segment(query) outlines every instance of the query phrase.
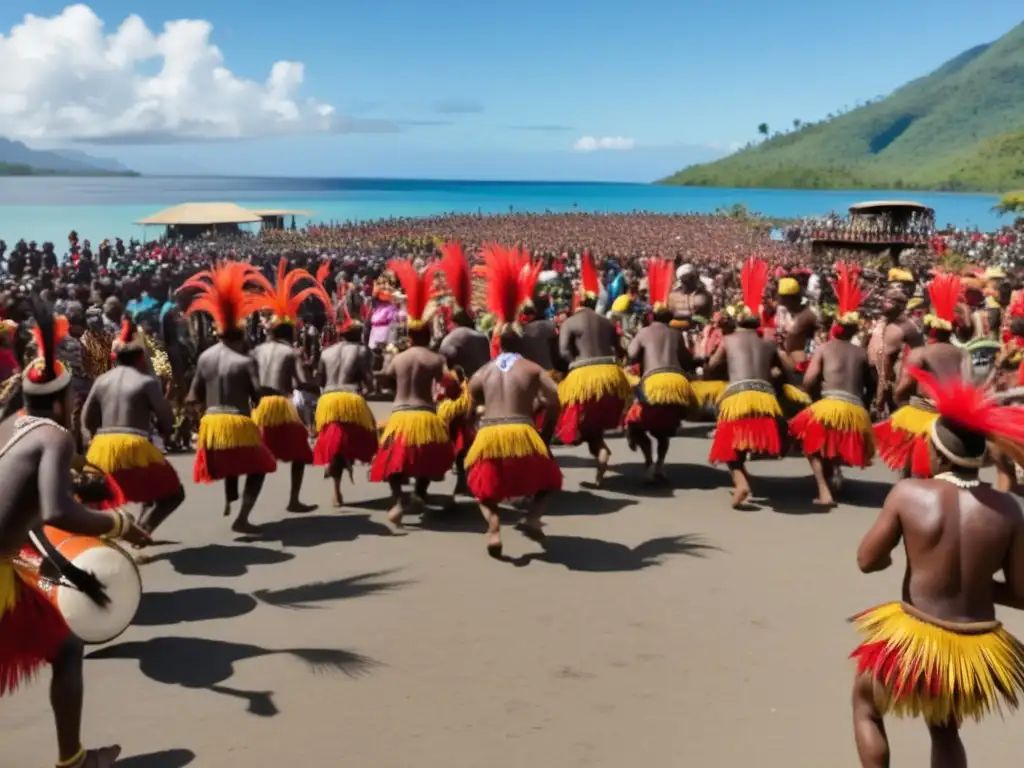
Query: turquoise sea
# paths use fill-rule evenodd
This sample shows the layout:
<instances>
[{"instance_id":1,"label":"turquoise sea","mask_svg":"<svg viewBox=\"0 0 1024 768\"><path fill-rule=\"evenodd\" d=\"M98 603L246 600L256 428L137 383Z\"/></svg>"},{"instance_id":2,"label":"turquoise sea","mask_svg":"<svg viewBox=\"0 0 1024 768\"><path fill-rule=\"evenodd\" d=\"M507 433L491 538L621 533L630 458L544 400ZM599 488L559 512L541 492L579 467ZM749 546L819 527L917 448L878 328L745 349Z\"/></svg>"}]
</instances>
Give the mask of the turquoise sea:
<instances>
[{"instance_id":1,"label":"turquoise sea","mask_svg":"<svg viewBox=\"0 0 1024 768\"><path fill-rule=\"evenodd\" d=\"M21 238L63 245L71 228L96 243L104 238L142 236L142 229L133 222L168 206L186 202L224 201L252 207L312 210L314 222L374 219L395 216L422 216L453 212L628 212L633 211L710 213L739 202L768 216L793 217L844 211L852 203L875 199L912 199L935 208L937 223L994 230L1001 221L991 210L998 197L990 195L862 191L825 191L665 187L637 184L559 183L349 179L230 178L196 177L81 178L0 177L0 238L12 243Z\"/></svg>"}]
</instances>

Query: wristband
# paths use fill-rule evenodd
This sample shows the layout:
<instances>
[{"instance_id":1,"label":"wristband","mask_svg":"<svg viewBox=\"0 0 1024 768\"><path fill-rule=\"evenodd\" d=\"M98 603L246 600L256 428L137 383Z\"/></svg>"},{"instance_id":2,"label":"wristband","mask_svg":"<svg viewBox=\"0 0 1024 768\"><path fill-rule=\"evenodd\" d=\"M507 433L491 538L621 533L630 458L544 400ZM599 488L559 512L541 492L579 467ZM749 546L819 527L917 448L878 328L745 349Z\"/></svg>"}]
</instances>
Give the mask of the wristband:
<instances>
[{"instance_id":1,"label":"wristband","mask_svg":"<svg viewBox=\"0 0 1024 768\"><path fill-rule=\"evenodd\" d=\"M102 538L116 540L121 539L126 531L129 523L126 513L120 510L113 510L110 515L113 520L113 526L110 531L103 535Z\"/></svg>"}]
</instances>

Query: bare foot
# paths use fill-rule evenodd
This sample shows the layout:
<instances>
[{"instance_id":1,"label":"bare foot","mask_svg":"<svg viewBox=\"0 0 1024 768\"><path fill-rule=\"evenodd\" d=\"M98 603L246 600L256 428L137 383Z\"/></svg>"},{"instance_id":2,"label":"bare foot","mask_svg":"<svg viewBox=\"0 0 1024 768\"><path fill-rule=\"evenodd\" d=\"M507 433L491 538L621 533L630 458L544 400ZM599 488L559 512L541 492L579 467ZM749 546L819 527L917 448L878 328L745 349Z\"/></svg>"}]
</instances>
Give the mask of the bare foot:
<instances>
[{"instance_id":1,"label":"bare foot","mask_svg":"<svg viewBox=\"0 0 1024 768\"><path fill-rule=\"evenodd\" d=\"M344 506L343 495L337 494L333 496L332 503L333 508L341 508Z\"/></svg>"},{"instance_id":2,"label":"bare foot","mask_svg":"<svg viewBox=\"0 0 1024 768\"><path fill-rule=\"evenodd\" d=\"M655 482L661 484L666 483L668 479L663 466L656 466L654 474L654 478Z\"/></svg>"},{"instance_id":3,"label":"bare foot","mask_svg":"<svg viewBox=\"0 0 1024 768\"><path fill-rule=\"evenodd\" d=\"M739 507L749 499L751 492L749 488L735 488L732 493L732 505L734 509Z\"/></svg>"},{"instance_id":4,"label":"bare foot","mask_svg":"<svg viewBox=\"0 0 1024 768\"><path fill-rule=\"evenodd\" d=\"M653 465L647 465L645 469L644 482L647 485L654 485L656 478L656 474L655 469Z\"/></svg>"},{"instance_id":5,"label":"bare foot","mask_svg":"<svg viewBox=\"0 0 1024 768\"><path fill-rule=\"evenodd\" d=\"M306 513L311 512L317 509L319 505L308 505L297 501L289 503L285 511L292 513Z\"/></svg>"},{"instance_id":6,"label":"bare foot","mask_svg":"<svg viewBox=\"0 0 1024 768\"><path fill-rule=\"evenodd\" d=\"M131 558L135 564L141 566L150 563L154 556L141 549L136 548L131 554Z\"/></svg>"},{"instance_id":7,"label":"bare foot","mask_svg":"<svg viewBox=\"0 0 1024 768\"><path fill-rule=\"evenodd\" d=\"M226 503L223 514L224 517L230 517L231 515L231 503Z\"/></svg>"},{"instance_id":8,"label":"bare foot","mask_svg":"<svg viewBox=\"0 0 1024 768\"><path fill-rule=\"evenodd\" d=\"M538 544L543 548L546 548L548 542L547 537L540 522L535 522L523 521L516 525L517 530L532 541Z\"/></svg>"},{"instance_id":9,"label":"bare foot","mask_svg":"<svg viewBox=\"0 0 1024 768\"><path fill-rule=\"evenodd\" d=\"M812 503L816 506L825 507L830 507L835 506L835 502L831 496L832 495L823 494L814 499Z\"/></svg>"},{"instance_id":10,"label":"bare foot","mask_svg":"<svg viewBox=\"0 0 1024 768\"><path fill-rule=\"evenodd\" d=\"M236 520L231 527L231 530L237 533L248 534L258 534L262 532L262 527L253 524L246 520Z\"/></svg>"},{"instance_id":11,"label":"bare foot","mask_svg":"<svg viewBox=\"0 0 1024 768\"><path fill-rule=\"evenodd\" d=\"M404 510L401 504L397 504L392 507L387 516L388 521L395 530L404 530L402 519L404 515Z\"/></svg>"},{"instance_id":12,"label":"bare foot","mask_svg":"<svg viewBox=\"0 0 1024 768\"><path fill-rule=\"evenodd\" d=\"M488 536L487 551L489 556L495 559L501 559L503 552L503 547L500 535L500 533L496 534L492 534Z\"/></svg>"},{"instance_id":13,"label":"bare foot","mask_svg":"<svg viewBox=\"0 0 1024 768\"><path fill-rule=\"evenodd\" d=\"M121 746L110 746L102 748L87 751L81 762L77 764L74 768L109 768L115 764L121 752Z\"/></svg>"}]
</instances>

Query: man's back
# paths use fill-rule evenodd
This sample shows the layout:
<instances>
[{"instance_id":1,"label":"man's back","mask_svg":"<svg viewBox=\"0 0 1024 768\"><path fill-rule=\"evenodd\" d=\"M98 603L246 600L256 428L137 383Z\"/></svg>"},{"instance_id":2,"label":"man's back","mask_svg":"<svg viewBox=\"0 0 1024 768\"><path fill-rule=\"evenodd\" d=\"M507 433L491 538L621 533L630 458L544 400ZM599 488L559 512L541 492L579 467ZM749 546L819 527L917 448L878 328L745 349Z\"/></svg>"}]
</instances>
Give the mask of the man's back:
<instances>
[{"instance_id":1,"label":"man's back","mask_svg":"<svg viewBox=\"0 0 1024 768\"><path fill-rule=\"evenodd\" d=\"M613 324L606 318L589 309L581 308L563 323L560 333L560 354L568 360L582 360L612 356L616 354L617 333Z\"/></svg>"},{"instance_id":2,"label":"man's back","mask_svg":"<svg viewBox=\"0 0 1024 768\"><path fill-rule=\"evenodd\" d=\"M723 341L728 367L729 381L733 383L746 380L769 381L772 364L777 359L777 348L774 343L763 339L754 331L745 329L738 329L734 332L726 336Z\"/></svg>"},{"instance_id":3,"label":"man's back","mask_svg":"<svg viewBox=\"0 0 1024 768\"><path fill-rule=\"evenodd\" d=\"M540 387L540 378L544 371L540 366L520 356L502 355L479 370L471 382L471 390L481 395L485 405L485 418L491 419L510 418L523 418L532 419L536 401Z\"/></svg>"},{"instance_id":4,"label":"man's back","mask_svg":"<svg viewBox=\"0 0 1024 768\"><path fill-rule=\"evenodd\" d=\"M424 347L412 347L395 356L390 365L396 381L395 405L433 405L433 387L443 374L445 362L441 355Z\"/></svg>"},{"instance_id":5,"label":"man's back","mask_svg":"<svg viewBox=\"0 0 1024 768\"><path fill-rule=\"evenodd\" d=\"M522 355L525 359L532 361L545 370L552 370L555 366L555 360L558 350L558 333L552 321L542 319L529 322L523 327Z\"/></svg>"},{"instance_id":6,"label":"man's back","mask_svg":"<svg viewBox=\"0 0 1024 768\"><path fill-rule=\"evenodd\" d=\"M839 391L851 394L858 398L863 397L867 362L867 354L864 349L842 339L833 339L821 347L822 390Z\"/></svg>"},{"instance_id":7,"label":"man's back","mask_svg":"<svg viewBox=\"0 0 1024 768\"><path fill-rule=\"evenodd\" d=\"M101 375L93 385L83 413L83 420L87 429L93 432L97 427L112 428L128 428L143 431L149 431L152 416L157 409L154 400L157 396L162 401L163 397L159 381L153 376L142 373L130 366L120 365Z\"/></svg>"},{"instance_id":8,"label":"man's back","mask_svg":"<svg viewBox=\"0 0 1024 768\"><path fill-rule=\"evenodd\" d=\"M639 331L630 344L629 355L631 361L639 362L644 373L659 369L674 368L682 368L684 349L681 333L663 323L653 323Z\"/></svg>"},{"instance_id":9,"label":"man's back","mask_svg":"<svg viewBox=\"0 0 1024 768\"><path fill-rule=\"evenodd\" d=\"M292 390L297 374L297 352L291 345L281 341L271 340L258 345L253 352L253 357L256 361L261 389L279 394L289 394Z\"/></svg>"},{"instance_id":10,"label":"man's back","mask_svg":"<svg viewBox=\"0 0 1024 768\"><path fill-rule=\"evenodd\" d=\"M372 356L368 348L360 344L342 341L323 350L320 356L319 365L321 380L325 389L347 389L354 390L361 384L365 383L372 368Z\"/></svg>"},{"instance_id":11,"label":"man's back","mask_svg":"<svg viewBox=\"0 0 1024 768\"><path fill-rule=\"evenodd\" d=\"M446 360L450 367L460 366L468 378L478 370L490 360L490 345L486 334L468 327L457 327L447 334L441 344L439 350Z\"/></svg>"},{"instance_id":12,"label":"man's back","mask_svg":"<svg viewBox=\"0 0 1024 768\"><path fill-rule=\"evenodd\" d=\"M255 360L250 357L227 347L221 341L200 354L197 364L196 378L193 384L193 394L196 394L196 386L201 387L203 397L197 397L205 402L207 408L227 407L235 409L243 415L249 415L252 401L258 398L259 383Z\"/></svg>"}]
</instances>

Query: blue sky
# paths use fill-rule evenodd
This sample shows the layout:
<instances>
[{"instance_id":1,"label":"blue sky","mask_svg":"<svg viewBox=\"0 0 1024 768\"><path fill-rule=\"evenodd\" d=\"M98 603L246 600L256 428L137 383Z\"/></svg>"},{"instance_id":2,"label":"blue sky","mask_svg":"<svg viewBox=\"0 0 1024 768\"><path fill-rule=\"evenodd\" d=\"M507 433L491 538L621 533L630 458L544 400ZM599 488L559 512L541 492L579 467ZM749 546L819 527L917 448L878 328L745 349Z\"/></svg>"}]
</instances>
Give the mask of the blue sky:
<instances>
[{"instance_id":1,"label":"blue sky","mask_svg":"<svg viewBox=\"0 0 1024 768\"><path fill-rule=\"evenodd\" d=\"M233 74L263 82L274 60L290 59L306 65L302 93L332 105L350 124L372 132L160 145L87 147L89 152L113 156L146 170L199 169L211 172L279 175L649 180L721 153L756 136L756 124L790 125L794 118L814 120L840 107L888 92L975 44L994 40L1022 21L1019 1L987 0L983 5L945 0L827 4L806 0L690 2L593 0L585 4L520 0L514 3L418 2L411 0L345 0L288 5L264 0L164 1L92 0L89 5L112 33L128 14L139 13L152 31L177 18L205 19L213 25L212 38ZM54 17L67 3L14 1L0 5L0 30L7 31L27 13ZM633 149L573 151L581 137L628 139Z\"/></svg>"}]
</instances>

